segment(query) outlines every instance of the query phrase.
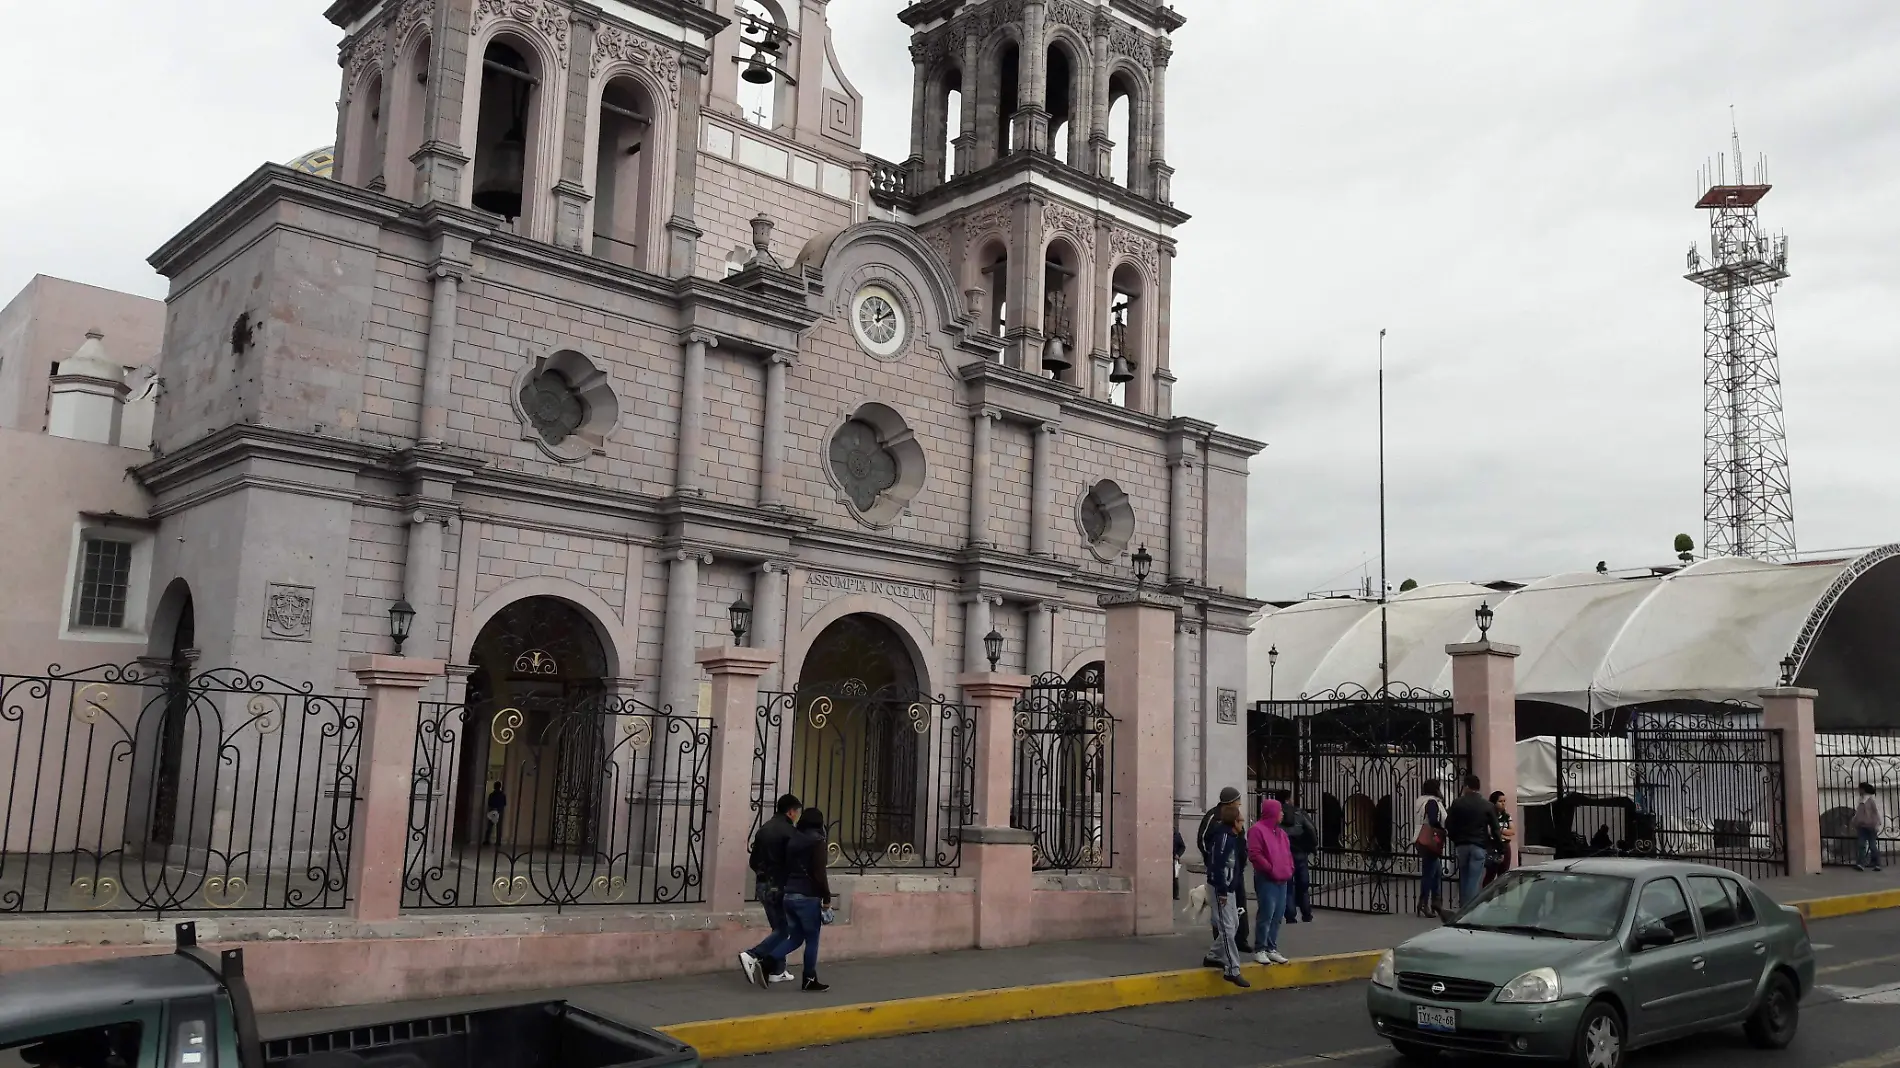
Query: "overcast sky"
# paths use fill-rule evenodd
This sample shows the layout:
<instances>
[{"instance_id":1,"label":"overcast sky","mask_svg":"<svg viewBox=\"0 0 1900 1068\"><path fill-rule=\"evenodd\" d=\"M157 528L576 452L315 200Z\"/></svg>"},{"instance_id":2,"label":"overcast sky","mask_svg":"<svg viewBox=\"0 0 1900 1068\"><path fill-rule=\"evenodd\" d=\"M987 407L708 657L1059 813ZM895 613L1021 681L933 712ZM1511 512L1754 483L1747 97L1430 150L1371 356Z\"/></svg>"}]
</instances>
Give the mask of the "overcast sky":
<instances>
[{"instance_id":1,"label":"overcast sky","mask_svg":"<svg viewBox=\"0 0 1900 1068\"><path fill-rule=\"evenodd\" d=\"M1900 3L1884 0L1532 3L1177 0L1183 15L1167 92L1175 203L1196 217L1179 232L1173 346L1177 409L1271 444L1251 468L1251 592L1276 598L1353 585L1377 560L1375 370L1377 330L1386 328L1391 582L1534 576L1558 570L1664 562L1679 530L1701 539L1700 291L1683 279L1685 249L1707 229L1693 205L1697 166L1728 144L1729 105L1738 111L1745 157L1769 156L1765 225L1789 232L1793 275L1777 302L1800 545L1813 550L1900 539L1900 482L1889 472L1900 449L1900 215L1887 200L1900 180ZM143 259L263 160L282 161L333 141L337 32L320 18L325 0L0 0L16 40L0 80L0 301L38 271L158 297L165 289ZM831 0L837 52L867 104L867 150L896 160L906 154L910 71L898 0Z\"/></svg>"}]
</instances>

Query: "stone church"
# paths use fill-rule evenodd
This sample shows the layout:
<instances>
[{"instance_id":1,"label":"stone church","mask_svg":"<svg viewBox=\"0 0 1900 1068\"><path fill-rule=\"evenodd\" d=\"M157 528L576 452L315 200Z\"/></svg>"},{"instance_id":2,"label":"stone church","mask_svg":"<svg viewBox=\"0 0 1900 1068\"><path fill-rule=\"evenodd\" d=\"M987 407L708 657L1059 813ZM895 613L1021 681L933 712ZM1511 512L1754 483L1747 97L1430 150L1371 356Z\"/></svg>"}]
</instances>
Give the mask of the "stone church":
<instances>
[{"instance_id":1,"label":"stone church","mask_svg":"<svg viewBox=\"0 0 1900 1068\"><path fill-rule=\"evenodd\" d=\"M1177 801L1187 810L1243 777L1247 634L1259 603L1246 598L1247 463L1263 446L1174 411L1169 329L1174 230L1189 218L1171 203L1164 86L1179 14L1158 0L922 0L903 9L915 68L910 155L900 163L867 156L860 143L864 103L833 51L824 0L333 0L326 16L343 31L338 129L333 149L252 174L151 257L170 282L151 461L138 470L157 523L143 534L147 652L346 689L352 654L390 651L393 605L415 613L402 653L450 663L436 698L512 704L603 693L690 713L703 699L696 650L734 640L780 652L768 692L853 684L954 700L962 671L1082 674L1105 655L1099 596L1145 582L1182 598L1177 647Z\"/></svg>"}]
</instances>

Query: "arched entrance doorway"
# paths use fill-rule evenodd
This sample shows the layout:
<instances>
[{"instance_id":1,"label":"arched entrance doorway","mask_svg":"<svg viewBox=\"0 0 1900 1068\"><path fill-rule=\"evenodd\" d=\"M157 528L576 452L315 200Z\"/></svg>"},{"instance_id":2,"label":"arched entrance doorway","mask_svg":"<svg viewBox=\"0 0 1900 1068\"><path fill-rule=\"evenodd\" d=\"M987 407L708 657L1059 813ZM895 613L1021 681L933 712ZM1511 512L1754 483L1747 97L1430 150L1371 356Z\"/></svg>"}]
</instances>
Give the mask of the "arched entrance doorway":
<instances>
[{"instance_id":1,"label":"arched entrance doorway","mask_svg":"<svg viewBox=\"0 0 1900 1068\"><path fill-rule=\"evenodd\" d=\"M922 843L920 815L929 777L922 775L933 725L932 704L920 699L918 673L904 638L889 622L869 614L852 614L831 623L813 640L800 669L788 786L809 807L821 808L826 815L833 861L854 867L915 861Z\"/></svg>"},{"instance_id":2,"label":"arched entrance doorway","mask_svg":"<svg viewBox=\"0 0 1900 1068\"><path fill-rule=\"evenodd\" d=\"M486 623L473 644L460 746L455 845L493 844L510 849L588 849L596 836L599 810L607 799L600 796L601 768L609 744L604 717L577 713L605 694L608 657L592 621L569 602L541 595L510 603ZM499 786L501 804L497 810L495 792Z\"/></svg>"}]
</instances>

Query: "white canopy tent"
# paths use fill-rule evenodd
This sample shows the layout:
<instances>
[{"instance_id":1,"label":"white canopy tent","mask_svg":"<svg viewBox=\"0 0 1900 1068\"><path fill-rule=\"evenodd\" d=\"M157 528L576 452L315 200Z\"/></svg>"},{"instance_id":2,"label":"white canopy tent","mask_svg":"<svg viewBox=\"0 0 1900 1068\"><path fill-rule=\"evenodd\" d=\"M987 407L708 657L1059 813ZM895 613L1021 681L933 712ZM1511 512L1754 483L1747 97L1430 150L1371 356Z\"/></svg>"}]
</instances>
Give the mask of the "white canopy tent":
<instances>
[{"instance_id":1,"label":"white canopy tent","mask_svg":"<svg viewBox=\"0 0 1900 1068\"><path fill-rule=\"evenodd\" d=\"M1516 668L1519 698L1589 711L1663 701L1756 702L1758 691L1778 684L1783 657L1796 656L1800 681L1845 701L1851 688L1857 715L1869 722L1896 722L1877 696L1900 692L1900 656L1891 634L1900 632L1900 543L1837 559L1784 564L1737 558L1709 559L1663 574L1567 573L1504 589L1461 583L1427 585L1392 597L1386 608L1393 684L1447 692L1451 679L1446 644L1477 640L1474 609L1487 602L1496 613L1488 636L1522 649ZM1265 614L1250 639L1249 701L1288 699L1344 686L1380 685L1380 609L1365 599L1336 598L1301 602ZM1841 625L1857 632L1817 663L1814 658L1827 623L1846 602ZM1277 666L1270 666L1266 652L1278 648Z\"/></svg>"}]
</instances>

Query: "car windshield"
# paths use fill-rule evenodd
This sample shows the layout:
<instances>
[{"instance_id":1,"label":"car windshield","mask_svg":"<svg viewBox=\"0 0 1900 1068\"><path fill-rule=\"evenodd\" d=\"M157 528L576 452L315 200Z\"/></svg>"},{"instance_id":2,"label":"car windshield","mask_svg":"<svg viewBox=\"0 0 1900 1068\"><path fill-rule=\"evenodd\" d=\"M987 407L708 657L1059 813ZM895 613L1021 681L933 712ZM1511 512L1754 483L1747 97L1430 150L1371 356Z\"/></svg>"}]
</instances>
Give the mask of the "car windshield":
<instances>
[{"instance_id":1,"label":"car windshield","mask_svg":"<svg viewBox=\"0 0 1900 1068\"><path fill-rule=\"evenodd\" d=\"M1458 919L1453 926L1597 940L1613 937L1623 916L1632 885L1630 879L1596 874L1544 870L1511 872L1488 887Z\"/></svg>"}]
</instances>

